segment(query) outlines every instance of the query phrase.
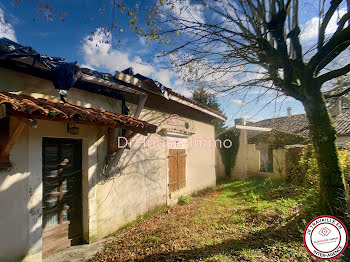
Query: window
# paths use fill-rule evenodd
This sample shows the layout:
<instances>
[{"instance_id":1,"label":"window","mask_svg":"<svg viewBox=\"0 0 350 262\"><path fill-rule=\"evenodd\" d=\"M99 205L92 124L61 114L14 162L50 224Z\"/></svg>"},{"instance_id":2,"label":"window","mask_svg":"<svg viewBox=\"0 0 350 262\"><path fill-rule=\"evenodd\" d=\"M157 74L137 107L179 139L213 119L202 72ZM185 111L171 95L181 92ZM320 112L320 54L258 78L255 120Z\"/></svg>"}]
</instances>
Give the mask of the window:
<instances>
[{"instance_id":1,"label":"window","mask_svg":"<svg viewBox=\"0 0 350 262\"><path fill-rule=\"evenodd\" d=\"M168 184L170 193L171 192L173 192L183 188L186 187L186 153L185 149L169 149L169 184Z\"/></svg>"},{"instance_id":2,"label":"window","mask_svg":"<svg viewBox=\"0 0 350 262\"><path fill-rule=\"evenodd\" d=\"M266 172L273 173L273 151L272 147L268 146L265 147L260 149L260 172Z\"/></svg>"}]
</instances>

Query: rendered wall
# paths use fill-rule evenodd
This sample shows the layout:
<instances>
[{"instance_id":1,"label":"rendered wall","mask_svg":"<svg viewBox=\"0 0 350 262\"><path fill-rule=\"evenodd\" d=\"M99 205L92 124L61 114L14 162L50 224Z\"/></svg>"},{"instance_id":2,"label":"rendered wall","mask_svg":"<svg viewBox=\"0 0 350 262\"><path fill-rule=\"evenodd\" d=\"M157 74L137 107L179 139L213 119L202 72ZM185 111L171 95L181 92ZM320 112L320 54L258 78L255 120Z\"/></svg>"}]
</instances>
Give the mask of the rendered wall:
<instances>
[{"instance_id":1,"label":"rendered wall","mask_svg":"<svg viewBox=\"0 0 350 262\"><path fill-rule=\"evenodd\" d=\"M102 176L101 172L107 156L107 128L77 125L80 129L78 135L71 135L67 133L66 124L58 122L39 120L37 128L26 127L11 151L10 158L14 166L7 170L0 170L0 207L7 212L0 212L0 261L17 261L24 256L24 261L41 261L42 233L42 164L41 159L42 137L75 138L83 140L83 180L83 228L85 241L92 242L109 234L141 215L159 206L176 202L179 195L192 193L198 190L215 185L216 181L215 166L215 147L204 147L200 148L188 146L186 150L187 155L186 176L186 188L169 195L167 184L168 178L168 148L143 148L142 144L137 145L125 151L114 175L108 178ZM0 69L0 91L27 94L33 96L59 101L58 92L50 81L40 79L5 69ZM149 109L144 109L140 118L157 125L161 128L166 127L185 129L194 134L187 139L214 140L214 127L209 124L181 117L180 122L175 125L169 120L171 114ZM89 107L104 109L108 111L120 113L121 109L120 101L73 88L68 91L67 100L73 104ZM147 140L165 141L167 137L158 133L148 136ZM132 141L143 140L144 136L138 135ZM137 106L130 104L131 116ZM15 123L16 119L11 119L11 131ZM189 124L189 128L184 128L185 123Z\"/></svg>"},{"instance_id":2,"label":"rendered wall","mask_svg":"<svg viewBox=\"0 0 350 262\"><path fill-rule=\"evenodd\" d=\"M343 136L338 136L336 140L336 143L341 146L345 146L346 142L350 142L350 135L345 136L345 135Z\"/></svg>"},{"instance_id":3,"label":"rendered wall","mask_svg":"<svg viewBox=\"0 0 350 262\"><path fill-rule=\"evenodd\" d=\"M10 159L14 164L10 169L0 169L0 205L1 209L0 216L0 261L18 261L23 257L24 257L29 247L29 230L35 233L36 229L30 229L29 226L28 216L29 210L28 206L29 202L29 174L28 151L28 129L25 129L15 145L13 147ZM12 131L15 125L15 121L10 121L10 132Z\"/></svg>"},{"instance_id":4,"label":"rendered wall","mask_svg":"<svg viewBox=\"0 0 350 262\"><path fill-rule=\"evenodd\" d=\"M258 176L266 178L278 179L282 179L285 177L286 173L286 150L284 149L273 149L273 171L272 173L264 172L260 172L260 154L259 150L256 149L256 145L254 144L248 144L246 145L247 151L247 170L248 176L252 177L253 176Z\"/></svg>"},{"instance_id":5,"label":"rendered wall","mask_svg":"<svg viewBox=\"0 0 350 262\"><path fill-rule=\"evenodd\" d=\"M233 178L239 179L243 179L247 177L247 131L242 129L241 131L240 129L240 134L239 147L234 168L232 169L231 176Z\"/></svg>"},{"instance_id":6,"label":"rendered wall","mask_svg":"<svg viewBox=\"0 0 350 262\"><path fill-rule=\"evenodd\" d=\"M173 125L171 119L171 114L145 108L142 112L140 118L153 124L158 125L158 130L165 128L171 128L184 129L195 134L187 137L186 154L186 187L176 192L168 193L168 148L166 144L167 137L160 132L145 137L141 135L134 137L131 142L131 149L125 151L112 177L106 179L102 179L98 186L98 191L97 195L98 203L98 237L101 238L113 232L120 227L134 220L139 216L160 206L176 203L180 195L190 194L198 190L216 185L215 162L215 147L204 146L204 141L202 147L193 145L195 140L214 140L214 126L186 118L180 116L177 124ZM128 104L132 114L135 109L135 105ZM185 123L189 123L189 128L185 129Z\"/></svg>"},{"instance_id":7,"label":"rendered wall","mask_svg":"<svg viewBox=\"0 0 350 262\"><path fill-rule=\"evenodd\" d=\"M250 172L259 172L260 168L260 153L258 149L257 151L255 144L247 144L247 171Z\"/></svg>"},{"instance_id":8,"label":"rendered wall","mask_svg":"<svg viewBox=\"0 0 350 262\"><path fill-rule=\"evenodd\" d=\"M42 137L73 138L82 139L83 154L82 158L83 170L83 224L84 238L87 242L97 238L97 227L95 186L101 164L105 158L105 154L97 155L102 152L98 149L105 139L106 128L82 125L77 125L80 129L78 135L70 135L67 131L65 123L39 120L36 128L26 127L10 152L10 157L13 167L6 169L0 169L0 207L7 212L0 212L0 261L20 261L22 257L24 261L41 261L42 233L42 164L41 160L42 150ZM36 97L42 97L59 101L58 91L54 89L51 82L4 69L0 69L0 91L26 94ZM68 93L68 101L83 106L101 108L115 112L120 112L121 105L119 101L72 88ZM17 120L10 117L10 134Z\"/></svg>"},{"instance_id":9,"label":"rendered wall","mask_svg":"<svg viewBox=\"0 0 350 262\"><path fill-rule=\"evenodd\" d=\"M223 163L221 155L219 148L216 148L216 153L215 151L216 157L216 176L217 180L219 180L227 178L227 177L225 173L225 165Z\"/></svg>"}]
</instances>

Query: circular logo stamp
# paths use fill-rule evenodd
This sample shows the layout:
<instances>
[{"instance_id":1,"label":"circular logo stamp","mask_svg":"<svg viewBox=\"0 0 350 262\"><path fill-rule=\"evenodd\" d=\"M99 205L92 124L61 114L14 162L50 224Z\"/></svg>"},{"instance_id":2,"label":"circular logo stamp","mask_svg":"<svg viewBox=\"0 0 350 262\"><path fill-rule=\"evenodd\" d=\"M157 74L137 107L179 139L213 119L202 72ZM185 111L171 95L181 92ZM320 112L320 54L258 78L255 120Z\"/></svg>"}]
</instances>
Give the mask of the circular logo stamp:
<instances>
[{"instance_id":1,"label":"circular logo stamp","mask_svg":"<svg viewBox=\"0 0 350 262\"><path fill-rule=\"evenodd\" d=\"M342 222L338 218L331 216L327 215L323 215L315 218L309 222L304 231L304 244L307 250L310 254L316 258L323 260L330 260L335 258L339 256L343 253L347 246L348 242L348 233L346 228Z\"/></svg>"},{"instance_id":2,"label":"circular logo stamp","mask_svg":"<svg viewBox=\"0 0 350 262\"><path fill-rule=\"evenodd\" d=\"M171 114L168 120L168 123L171 125L179 125L181 119L179 115L176 114L172 114L172 116Z\"/></svg>"}]
</instances>

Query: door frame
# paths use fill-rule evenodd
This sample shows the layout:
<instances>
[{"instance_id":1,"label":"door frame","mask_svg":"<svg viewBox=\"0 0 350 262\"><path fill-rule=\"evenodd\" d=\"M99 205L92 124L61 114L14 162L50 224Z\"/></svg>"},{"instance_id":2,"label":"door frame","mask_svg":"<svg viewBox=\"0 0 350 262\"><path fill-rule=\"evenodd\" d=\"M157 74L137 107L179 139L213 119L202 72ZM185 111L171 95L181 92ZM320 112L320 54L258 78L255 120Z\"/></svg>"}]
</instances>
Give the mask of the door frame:
<instances>
[{"instance_id":1,"label":"door frame","mask_svg":"<svg viewBox=\"0 0 350 262\"><path fill-rule=\"evenodd\" d=\"M83 125L79 125L79 135L72 135L67 133L66 124L58 122L39 120L38 128L31 128L25 129L24 134L27 138L25 144L22 145L24 149L23 154L18 156L22 160L27 161L28 168L23 171L28 180L28 213L29 219L28 224L29 228L28 247L28 257L33 254L42 253L42 201L43 197L42 186L42 137L54 138L82 139L82 194L83 238L84 242L89 243L96 241L98 237L97 222L97 191L96 187L98 174L97 163L98 165L98 154L102 154L103 147L99 145L103 142L105 133L103 128L98 127L94 127Z\"/></svg>"},{"instance_id":2,"label":"door frame","mask_svg":"<svg viewBox=\"0 0 350 262\"><path fill-rule=\"evenodd\" d=\"M58 220L58 224L49 227L45 227L44 215L45 216L51 212L45 212L43 208L42 209L42 235L43 253L43 257L53 254L64 248L71 246L74 239L71 239L69 235L71 220L63 221L63 212L69 210L64 205L61 210L58 211L59 215ZM49 146L51 142L52 145L60 147L60 144L66 142L72 144L77 143L78 147L78 151L73 153L80 153L80 157L78 158L80 171L79 174L80 188L80 192L79 199L81 211L78 220L80 220L79 239L80 244L82 244L83 238L83 189L83 140L78 138L68 138L46 137L42 137L42 155L44 152L44 145L45 147L44 139L52 141L47 141L46 145ZM57 201L60 202L63 196L63 185L64 184L60 183L57 194L52 193L53 196L57 195ZM44 177L42 172L42 206L43 207L45 202L44 181ZM56 245L46 246L46 240L51 244L56 242ZM43 171L44 165L43 160L41 164ZM76 242L78 239L75 239Z\"/></svg>"}]
</instances>

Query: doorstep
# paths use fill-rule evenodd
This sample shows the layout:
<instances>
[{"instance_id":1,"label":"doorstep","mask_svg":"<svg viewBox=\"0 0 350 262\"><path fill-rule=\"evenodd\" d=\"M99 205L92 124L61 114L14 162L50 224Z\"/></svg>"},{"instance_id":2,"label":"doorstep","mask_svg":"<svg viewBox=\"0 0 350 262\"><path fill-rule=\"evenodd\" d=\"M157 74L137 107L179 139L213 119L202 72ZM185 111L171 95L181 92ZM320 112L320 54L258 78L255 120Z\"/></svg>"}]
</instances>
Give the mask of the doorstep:
<instances>
[{"instance_id":1,"label":"doorstep","mask_svg":"<svg viewBox=\"0 0 350 262\"><path fill-rule=\"evenodd\" d=\"M54 254L47 257L43 259L43 262L76 262L85 261L91 258L98 252L102 250L104 246L104 243L109 239L111 238L106 238L95 242L91 244L86 244L71 246Z\"/></svg>"}]
</instances>

